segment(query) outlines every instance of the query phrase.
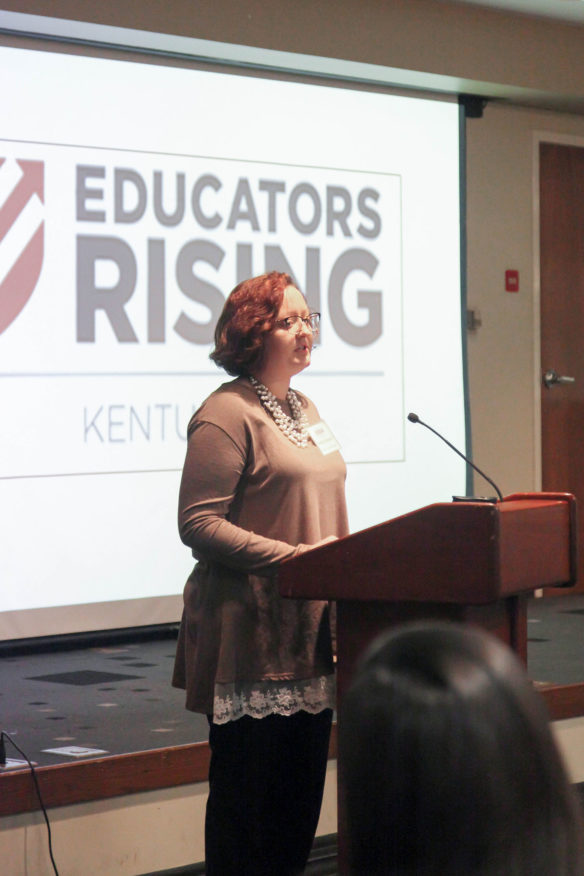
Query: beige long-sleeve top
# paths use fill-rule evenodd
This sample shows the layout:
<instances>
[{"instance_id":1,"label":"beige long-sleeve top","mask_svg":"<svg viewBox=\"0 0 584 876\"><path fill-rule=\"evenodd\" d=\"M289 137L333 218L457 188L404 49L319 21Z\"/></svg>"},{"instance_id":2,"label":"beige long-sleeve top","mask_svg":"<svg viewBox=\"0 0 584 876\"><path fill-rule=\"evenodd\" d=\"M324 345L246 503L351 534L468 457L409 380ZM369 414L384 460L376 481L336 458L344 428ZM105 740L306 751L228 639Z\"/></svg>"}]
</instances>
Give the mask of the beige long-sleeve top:
<instances>
[{"instance_id":1,"label":"beige long-sleeve top","mask_svg":"<svg viewBox=\"0 0 584 876\"><path fill-rule=\"evenodd\" d=\"M263 681L286 681L314 679L333 672L328 604L320 601L284 599L280 596L275 575L279 562L328 536L344 536L348 531L344 487L346 467L339 451L325 455L311 442L305 449L295 445L280 431L245 377L221 385L202 405L189 422L187 450L179 497L179 527L182 541L190 547L197 562L184 590L184 606L172 684L187 689L186 706L190 710L212 714L215 686ZM310 425L320 421L316 408L304 395L299 394Z\"/></svg>"}]
</instances>

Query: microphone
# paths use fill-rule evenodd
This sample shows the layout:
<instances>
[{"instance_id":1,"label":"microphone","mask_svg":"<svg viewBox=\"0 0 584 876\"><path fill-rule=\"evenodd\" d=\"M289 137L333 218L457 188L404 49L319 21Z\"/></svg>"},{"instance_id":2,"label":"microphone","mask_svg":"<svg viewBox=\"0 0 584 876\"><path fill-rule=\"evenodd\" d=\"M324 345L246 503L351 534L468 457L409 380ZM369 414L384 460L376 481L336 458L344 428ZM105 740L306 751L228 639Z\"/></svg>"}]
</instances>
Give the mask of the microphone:
<instances>
[{"instance_id":1,"label":"microphone","mask_svg":"<svg viewBox=\"0 0 584 876\"><path fill-rule=\"evenodd\" d=\"M420 419L416 413L410 412L407 417L409 421L415 424L418 423L428 429L443 441L469 465L494 488L500 501L503 501L503 496L497 485L473 462L442 435L432 427Z\"/></svg>"}]
</instances>

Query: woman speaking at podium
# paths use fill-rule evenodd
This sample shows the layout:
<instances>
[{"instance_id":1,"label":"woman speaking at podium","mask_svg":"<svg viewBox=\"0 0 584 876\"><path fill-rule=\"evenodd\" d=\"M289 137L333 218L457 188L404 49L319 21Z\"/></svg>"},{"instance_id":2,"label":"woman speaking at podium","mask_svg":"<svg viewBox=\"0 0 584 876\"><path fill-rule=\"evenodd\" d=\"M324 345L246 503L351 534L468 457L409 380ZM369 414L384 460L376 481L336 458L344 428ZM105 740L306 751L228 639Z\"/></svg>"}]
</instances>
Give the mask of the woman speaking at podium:
<instances>
[{"instance_id":1,"label":"woman speaking at podium","mask_svg":"<svg viewBox=\"0 0 584 876\"><path fill-rule=\"evenodd\" d=\"M197 562L184 588L184 607L172 684L186 689L186 708L209 716L211 757L205 831L207 876L228 876L232 874L284 876L303 872L315 834L322 799L334 698L334 675L329 605L322 601L285 599L279 595L276 573L280 562L348 532L344 487L346 470L339 448L309 398L290 388L290 380L308 366L319 326L319 313L313 313L288 274L274 272L239 283L228 298L215 330L215 348L210 357L236 379L221 385L201 406L189 422L187 450L179 496L179 524L182 541L191 548Z\"/></svg>"}]
</instances>

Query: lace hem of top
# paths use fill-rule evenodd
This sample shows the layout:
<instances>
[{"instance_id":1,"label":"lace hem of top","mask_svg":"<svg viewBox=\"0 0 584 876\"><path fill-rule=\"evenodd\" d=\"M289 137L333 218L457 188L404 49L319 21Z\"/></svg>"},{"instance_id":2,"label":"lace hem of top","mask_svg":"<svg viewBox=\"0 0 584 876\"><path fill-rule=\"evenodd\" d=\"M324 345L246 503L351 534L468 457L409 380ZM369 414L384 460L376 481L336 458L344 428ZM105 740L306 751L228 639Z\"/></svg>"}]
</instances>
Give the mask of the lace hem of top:
<instances>
[{"instance_id":1,"label":"lace hem of top","mask_svg":"<svg viewBox=\"0 0 584 876\"><path fill-rule=\"evenodd\" d=\"M289 716L301 710L316 714L326 709L335 707L336 686L334 674L314 679L285 681L236 682L227 684L217 684L215 688L213 718L214 723L223 724L246 715L256 718L261 718L271 714Z\"/></svg>"}]
</instances>

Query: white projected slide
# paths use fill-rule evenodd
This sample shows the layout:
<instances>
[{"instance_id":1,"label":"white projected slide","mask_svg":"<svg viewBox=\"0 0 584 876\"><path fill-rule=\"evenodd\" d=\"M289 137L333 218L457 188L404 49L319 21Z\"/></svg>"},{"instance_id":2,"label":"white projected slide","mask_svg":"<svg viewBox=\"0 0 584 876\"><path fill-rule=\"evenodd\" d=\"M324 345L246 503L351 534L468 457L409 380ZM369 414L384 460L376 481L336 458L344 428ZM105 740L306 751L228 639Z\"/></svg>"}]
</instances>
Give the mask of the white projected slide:
<instances>
[{"instance_id":1,"label":"white projected slide","mask_svg":"<svg viewBox=\"0 0 584 876\"><path fill-rule=\"evenodd\" d=\"M193 560L176 533L176 508L187 421L202 399L227 377L209 361L214 325L227 294L240 279L274 269L289 271L322 317L321 343L310 369L294 384L312 397L341 444L349 470L347 491L353 531L465 491L465 464L428 432L405 419L411 409L464 449L465 437L460 312L458 105L342 88L0 47L0 108L0 496L0 639L175 621L180 618L181 592Z\"/></svg>"}]
</instances>

